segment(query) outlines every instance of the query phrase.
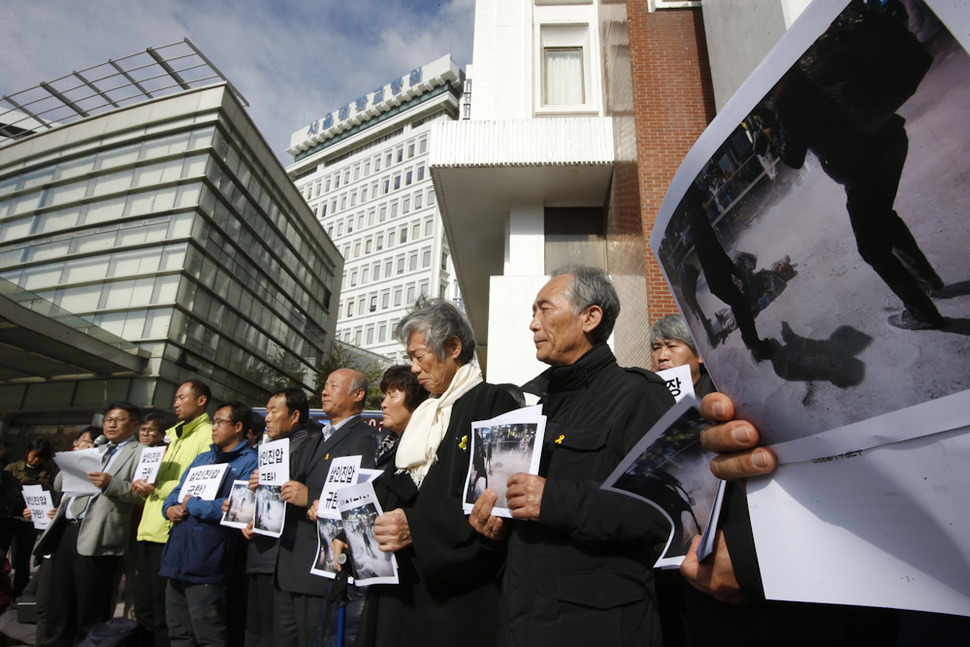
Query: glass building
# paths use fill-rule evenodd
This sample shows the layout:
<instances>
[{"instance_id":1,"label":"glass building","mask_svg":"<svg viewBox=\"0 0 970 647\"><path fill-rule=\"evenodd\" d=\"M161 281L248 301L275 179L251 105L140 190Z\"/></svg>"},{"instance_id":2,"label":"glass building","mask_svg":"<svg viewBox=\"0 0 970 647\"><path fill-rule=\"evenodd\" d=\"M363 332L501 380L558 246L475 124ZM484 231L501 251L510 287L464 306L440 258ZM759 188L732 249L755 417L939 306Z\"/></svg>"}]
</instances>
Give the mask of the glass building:
<instances>
[{"instance_id":1,"label":"glass building","mask_svg":"<svg viewBox=\"0 0 970 647\"><path fill-rule=\"evenodd\" d=\"M124 398L141 406L170 410L177 385L195 377L211 385L215 400L238 399L249 404L264 404L272 388L293 384L312 390L316 369L332 343L343 260L245 112L239 96L228 82L190 84L174 70L179 87L162 97L146 98L67 123L52 124L34 113L9 130L20 135L0 146L0 277L13 285L18 303L46 303L50 312L68 312L135 347L127 351L148 359L140 370L120 363L109 367L32 371L30 362L0 359L0 413L6 429L16 429L19 418L50 423L84 422L107 401ZM0 106L0 121L10 124L18 113ZM94 112L59 91L75 111ZM185 57L201 56L187 41L171 47L192 49ZM63 331L49 333L52 347L63 341ZM30 351L43 357L43 348Z\"/></svg>"}]
</instances>

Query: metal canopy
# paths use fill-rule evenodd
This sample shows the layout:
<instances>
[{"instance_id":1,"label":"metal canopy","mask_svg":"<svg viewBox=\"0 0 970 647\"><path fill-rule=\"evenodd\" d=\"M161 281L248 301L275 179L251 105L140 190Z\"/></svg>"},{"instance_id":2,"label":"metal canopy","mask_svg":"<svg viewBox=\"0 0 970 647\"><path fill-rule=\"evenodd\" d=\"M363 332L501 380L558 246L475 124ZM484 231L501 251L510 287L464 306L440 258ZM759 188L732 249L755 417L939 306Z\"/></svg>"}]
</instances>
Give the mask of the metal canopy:
<instances>
[{"instance_id":1,"label":"metal canopy","mask_svg":"<svg viewBox=\"0 0 970 647\"><path fill-rule=\"evenodd\" d=\"M67 123L167 94L224 81L244 106L250 105L224 76L187 38L180 42L153 48L91 67L13 94L0 98L0 145Z\"/></svg>"},{"instance_id":2,"label":"metal canopy","mask_svg":"<svg viewBox=\"0 0 970 647\"><path fill-rule=\"evenodd\" d=\"M22 381L44 380L84 375L108 376L121 374L134 375L143 373L150 357L146 351L6 281L0 281L0 380L0 384Z\"/></svg>"}]
</instances>

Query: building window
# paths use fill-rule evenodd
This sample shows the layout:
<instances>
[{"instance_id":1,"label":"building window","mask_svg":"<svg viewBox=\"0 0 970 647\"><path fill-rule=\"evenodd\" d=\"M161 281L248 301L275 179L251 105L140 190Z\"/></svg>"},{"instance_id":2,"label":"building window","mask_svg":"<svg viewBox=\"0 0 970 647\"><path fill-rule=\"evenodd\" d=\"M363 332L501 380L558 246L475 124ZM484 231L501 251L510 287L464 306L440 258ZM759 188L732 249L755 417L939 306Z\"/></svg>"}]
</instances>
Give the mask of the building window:
<instances>
[{"instance_id":1,"label":"building window","mask_svg":"<svg viewBox=\"0 0 970 647\"><path fill-rule=\"evenodd\" d=\"M391 204L391 218L393 218L397 217L398 213L398 204L399 203L395 202Z\"/></svg>"},{"instance_id":2,"label":"building window","mask_svg":"<svg viewBox=\"0 0 970 647\"><path fill-rule=\"evenodd\" d=\"M405 244L407 242L407 238L408 232L407 227L402 227L400 230L399 239L401 244Z\"/></svg>"},{"instance_id":3,"label":"building window","mask_svg":"<svg viewBox=\"0 0 970 647\"><path fill-rule=\"evenodd\" d=\"M381 296L381 305L382 309L387 309L389 306L390 294L388 291L384 291Z\"/></svg>"},{"instance_id":4,"label":"building window","mask_svg":"<svg viewBox=\"0 0 970 647\"><path fill-rule=\"evenodd\" d=\"M418 262L418 257L417 253L414 253L409 256L409 271L416 271Z\"/></svg>"},{"instance_id":5,"label":"building window","mask_svg":"<svg viewBox=\"0 0 970 647\"><path fill-rule=\"evenodd\" d=\"M370 302L369 309L370 312L376 312L377 308L377 296L373 294L370 298Z\"/></svg>"},{"instance_id":6,"label":"building window","mask_svg":"<svg viewBox=\"0 0 970 647\"><path fill-rule=\"evenodd\" d=\"M410 158L414 157L415 151L415 147L414 143L410 143L408 146L408 156L409 160Z\"/></svg>"},{"instance_id":7,"label":"building window","mask_svg":"<svg viewBox=\"0 0 970 647\"><path fill-rule=\"evenodd\" d=\"M386 333L387 329L386 324L382 324L379 326L378 341L382 342L386 341Z\"/></svg>"},{"instance_id":8,"label":"building window","mask_svg":"<svg viewBox=\"0 0 970 647\"><path fill-rule=\"evenodd\" d=\"M366 267L361 270L361 281L362 285L367 283L369 278L369 268Z\"/></svg>"},{"instance_id":9,"label":"building window","mask_svg":"<svg viewBox=\"0 0 970 647\"><path fill-rule=\"evenodd\" d=\"M425 174L425 168L424 166L420 166L417 171L418 175L417 176L417 180L420 181L424 180Z\"/></svg>"},{"instance_id":10,"label":"building window","mask_svg":"<svg viewBox=\"0 0 970 647\"><path fill-rule=\"evenodd\" d=\"M413 284L407 286L407 295L406 299L409 304L413 303L415 299L415 288Z\"/></svg>"},{"instance_id":11,"label":"building window","mask_svg":"<svg viewBox=\"0 0 970 647\"><path fill-rule=\"evenodd\" d=\"M395 290L394 297L394 303L395 307L401 306L402 302L402 290L399 288Z\"/></svg>"},{"instance_id":12,"label":"building window","mask_svg":"<svg viewBox=\"0 0 970 647\"><path fill-rule=\"evenodd\" d=\"M353 306L354 304L353 300L349 300L347 304L347 312L346 316L349 317L353 316Z\"/></svg>"},{"instance_id":13,"label":"building window","mask_svg":"<svg viewBox=\"0 0 970 647\"><path fill-rule=\"evenodd\" d=\"M402 214L406 214L410 212L410 198L406 198L403 200L402 207Z\"/></svg>"},{"instance_id":14,"label":"building window","mask_svg":"<svg viewBox=\"0 0 970 647\"><path fill-rule=\"evenodd\" d=\"M395 190L400 189L401 183L401 177L402 176L398 175L394 177L394 188Z\"/></svg>"},{"instance_id":15,"label":"building window","mask_svg":"<svg viewBox=\"0 0 970 647\"><path fill-rule=\"evenodd\" d=\"M402 162L403 160L403 148L399 148L397 151L396 159L398 163Z\"/></svg>"},{"instance_id":16,"label":"building window","mask_svg":"<svg viewBox=\"0 0 970 647\"><path fill-rule=\"evenodd\" d=\"M545 105L580 105L585 103L583 64L583 55L582 48L544 48Z\"/></svg>"},{"instance_id":17,"label":"building window","mask_svg":"<svg viewBox=\"0 0 970 647\"><path fill-rule=\"evenodd\" d=\"M426 139L421 139L419 142L419 154L423 154L427 152L427 139L425 138Z\"/></svg>"},{"instance_id":18,"label":"building window","mask_svg":"<svg viewBox=\"0 0 970 647\"><path fill-rule=\"evenodd\" d=\"M399 275L403 273L404 271L404 266L405 260L403 256L399 256L397 260L397 271Z\"/></svg>"},{"instance_id":19,"label":"building window","mask_svg":"<svg viewBox=\"0 0 970 647\"><path fill-rule=\"evenodd\" d=\"M433 231L433 220L428 218L425 222L425 231L423 235L428 236L432 235Z\"/></svg>"},{"instance_id":20,"label":"building window","mask_svg":"<svg viewBox=\"0 0 970 647\"><path fill-rule=\"evenodd\" d=\"M379 251L383 249L383 242L384 238L383 235L378 235L376 242L376 250Z\"/></svg>"},{"instance_id":21,"label":"building window","mask_svg":"<svg viewBox=\"0 0 970 647\"><path fill-rule=\"evenodd\" d=\"M411 171L407 171L406 173L405 180L405 184L408 185L412 184L413 178L413 172Z\"/></svg>"},{"instance_id":22,"label":"building window","mask_svg":"<svg viewBox=\"0 0 970 647\"><path fill-rule=\"evenodd\" d=\"M373 344L374 338L374 329L373 327L369 327L367 328L366 337L366 343L369 344Z\"/></svg>"},{"instance_id":23,"label":"building window","mask_svg":"<svg viewBox=\"0 0 970 647\"><path fill-rule=\"evenodd\" d=\"M420 192L415 194L415 209L419 209L422 207L423 203L423 196Z\"/></svg>"},{"instance_id":24,"label":"building window","mask_svg":"<svg viewBox=\"0 0 970 647\"><path fill-rule=\"evenodd\" d=\"M356 286L357 284L357 278L358 274L356 270L353 270L351 274L351 286Z\"/></svg>"},{"instance_id":25,"label":"building window","mask_svg":"<svg viewBox=\"0 0 970 647\"><path fill-rule=\"evenodd\" d=\"M381 267L379 263L375 263L373 267L373 277L375 281L379 280L380 278L380 267Z\"/></svg>"},{"instance_id":26,"label":"building window","mask_svg":"<svg viewBox=\"0 0 970 647\"><path fill-rule=\"evenodd\" d=\"M431 249L425 249L422 254L422 268L426 268L430 267L431 261Z\"/></svg>"}]
</instances>

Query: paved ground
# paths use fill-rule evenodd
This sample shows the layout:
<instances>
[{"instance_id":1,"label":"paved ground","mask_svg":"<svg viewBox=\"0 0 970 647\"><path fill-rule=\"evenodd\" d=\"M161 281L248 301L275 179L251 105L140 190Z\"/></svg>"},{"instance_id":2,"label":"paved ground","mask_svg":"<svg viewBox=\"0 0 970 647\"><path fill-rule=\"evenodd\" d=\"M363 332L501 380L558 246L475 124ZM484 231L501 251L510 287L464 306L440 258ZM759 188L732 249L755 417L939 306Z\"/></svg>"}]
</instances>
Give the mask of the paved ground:
<instances>
[{"instance_id":1,"label":"paved ground","mask_svg":"<svg viewBox=\"0 0 970 647\"><path fill-rule=\"evenodd\" d=\"M718 384L741 402L759 410L750 417L777 442L823 431L970 387L970 252L970 124L970 60L961 48L940 54L917 92L899 111L907 120L910 148L895 207L948 287L948 298L936 301L948 324L943 331L901 331L887 325L887 316L902 309L901 302L859 256L849 224L843 188L827 177L814 158L801 171L783 171L754 201L761 209L746 205L747 215L732 232L719 232L729 255L742 250L758 255L759 269L789 254L799 271L784 293L756 318L759 334L776 340L780 351L772 361L755 362L744 347L736 330L718 348L704 352ZM708 293L702 276L698 289L699 304L708 313L726 306Z\"/></svg>"}]
</instances>

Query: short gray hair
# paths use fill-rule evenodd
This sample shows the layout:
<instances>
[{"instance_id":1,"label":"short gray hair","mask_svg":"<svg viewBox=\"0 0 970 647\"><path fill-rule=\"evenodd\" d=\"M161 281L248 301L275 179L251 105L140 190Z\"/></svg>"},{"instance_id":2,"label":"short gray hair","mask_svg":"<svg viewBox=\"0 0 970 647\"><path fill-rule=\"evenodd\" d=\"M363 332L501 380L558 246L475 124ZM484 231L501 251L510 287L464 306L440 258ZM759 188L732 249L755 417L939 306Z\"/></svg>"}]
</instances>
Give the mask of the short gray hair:
<instances>
[{"instance_id":1,"label":"short gray hair","mask_svg":"<svg viewBox=\"0 0 970 647\"><path fill-rule=\"evenodd\" d=\"M368 378L361 372L354 369L344 369L352 371L353 375L348 387L348 394L352 394L359 390L363 390L365 393L365 397L359 404L359 410L363 410L369 391L370 384Z\"/></svg>"},{"instance_id":2,"label":"short gray hair","mask_svg":"<svg viewBox=\"0 0 970 647\"><path fill-rule=\"evenodd\" d=\"M695 356L700 356L684 319L680 314L666 316L654 323L649 332L649 343L651 347L660 340L667 339L678 341L686 345Z\"/></svg>"},{"instance_id":3,"label":"short gray hair","mask_svg":"<svg viewBox=\"0 0 970 647\"><path fill-rule=\"evenodd\" d=\"M601 343L607 341L612 332L620 310L620 301L615 289L605 271L595 267L578 265L562 267L553 272L552 276L573 275L573 280L566 291L566 296L573 305L574 312L577 316L586 309L594 305L599 306L603 313L602 321L591 333L593 343Z\"/></svg>"},{"instance_id":4,"label":"short gray hair","mask_svg":"<svg viewBox=\"0 0 970 647\"><path fill-rule=\"evenodd\" d=\"M406 346L409 338L414 331L425 335L425 344L438 360L444 361L447 340L455 336L461 343L461 351L457 361L461 364L467 364L473 359L475 347L474 334L471 325L465 315L452 302L424 297L420 297L395 327L394 335L396 339Z\"/></svg>"}]
</instances>

